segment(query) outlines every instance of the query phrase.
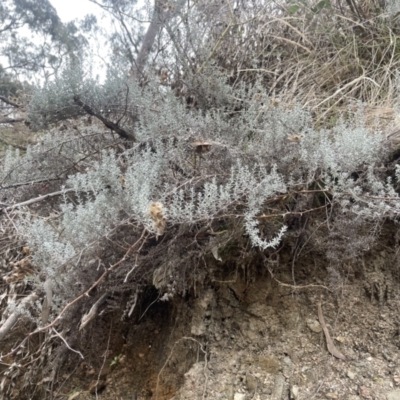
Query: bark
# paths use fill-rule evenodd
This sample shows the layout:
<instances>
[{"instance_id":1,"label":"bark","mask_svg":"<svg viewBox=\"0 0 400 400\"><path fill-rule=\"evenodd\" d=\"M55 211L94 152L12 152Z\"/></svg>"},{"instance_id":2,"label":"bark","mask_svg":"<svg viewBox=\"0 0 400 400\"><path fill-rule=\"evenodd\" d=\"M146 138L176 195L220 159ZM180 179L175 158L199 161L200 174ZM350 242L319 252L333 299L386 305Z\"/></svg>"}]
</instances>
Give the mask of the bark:
<instances>
[{"instance_id":1,"label":"bark","mask_svg":"<svg viewBox=\"0 0 400 400\"><path fill-rule=\"evenodd\" d=\"M131 71L131 76L140 78L143 73L144 68L153 45L161 27L162 17L162 11L160 1L156 0L155 3L152 19L150 24L143 39L143 42L140 49L134 66Z\"/></svg>"}]
</instances>

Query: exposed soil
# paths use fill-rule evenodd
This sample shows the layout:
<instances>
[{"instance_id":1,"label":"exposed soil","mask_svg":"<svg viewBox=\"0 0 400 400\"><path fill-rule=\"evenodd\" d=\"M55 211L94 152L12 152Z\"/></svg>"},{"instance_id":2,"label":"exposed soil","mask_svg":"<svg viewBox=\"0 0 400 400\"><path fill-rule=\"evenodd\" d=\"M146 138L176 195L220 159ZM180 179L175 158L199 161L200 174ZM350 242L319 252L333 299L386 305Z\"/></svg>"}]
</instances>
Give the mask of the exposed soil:
<instances>
[{"instance_id":1,"label":"exposed soil","mask_svg":"<svg viewBox=\"0 0 400 400\"><path fill-rule=\"evenodd\" d=\"M169 301L161 302L154 287L144 294L146 299L130 318L121 321L121 306L108 300L97 318L70 345L85 357L68 350L67 357L55 379L53 399L152 400L173 400L221 399L232 400L269 399L273 400L306 399L370 399L393 400L400 399L400 313L399 263L394 236L390 232L355 265L343 267L335 278L336 287L332 290L332 270L329 274L323 261L305 257L293 265L289 254L281 253L280 262L237 268L221 262L210 268L210 283L194 289L184 297L175 296ZM337 359L330 354L318 319L317 304L322 300L322 308L327 327L337 349L345 356L346 360ZM22 399L16 387L11 398Z\"/></svg>"},{"instance_id":2,"label":"exposed soil","mask_svg":"<svg viewBox=\"0 0 400 400\"><path fill-rule=\"evenodd\" d=\"M75 346L85 354L85 361L71 352L58 382L64 381L55 398L75 399L168 400L224 399L231 400L269 399L274 400L299 399L381 399L393 400L400 399L400 370L399 365L400 327L400 294L398 257L394 248L379 245L352 267L342 268L339 286L334 290L329 289L330 277L323 263L318 260L309 260L293 266L297 289L293 287L292 265L281 256L281 263L269 264L274 277L266 269L246 267L240 270L215 267L212 285L200 287L184 298L177 296L168 302L159 302L155 291L147 295L147 301L135 318L120 321L120 312L105 313L94 321ZM325 338L318 321L317 306L321 298L325 321L336 347L347 359L337 359L328 352Z\"/></svg>"}]
</instances>

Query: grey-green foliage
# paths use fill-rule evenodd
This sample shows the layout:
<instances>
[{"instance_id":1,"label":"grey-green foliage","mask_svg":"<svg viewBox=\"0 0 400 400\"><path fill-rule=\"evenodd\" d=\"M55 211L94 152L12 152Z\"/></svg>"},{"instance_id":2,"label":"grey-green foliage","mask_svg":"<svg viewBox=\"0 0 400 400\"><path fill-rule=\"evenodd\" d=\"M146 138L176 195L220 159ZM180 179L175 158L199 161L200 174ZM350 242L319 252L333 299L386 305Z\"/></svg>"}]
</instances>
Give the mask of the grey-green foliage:
<instances>
[{"instance_id":1,"label":"grey-green foliage","mask_svg":"<svg viewBox=\"0 0 400 400\"><path fill-rule=\"evenodd\" d=\"M77 121L74 126L78 129L70 129L66 134L58 128L54 128L44 135L38 144L28 146L26 151L23 153L18 149L8 148L4 157L0 171L0 183L3 188L19 183L58 178L62 179L76 169L73 167L79 163L80 168L88 168L96 157L91 157L101 151L102 146L109 145L115 141L111 138L102 136L102 131L95 126L84 127Z\"/></svg>"},{"instance_id":2,"label":"grey-green foliage","mask_svg":"<svg viewBox=\"0 0 400 400\"><path fill-rule=\"evenodd\" d=\"M59 222L54 225L32 222L25 224L26 237L37 253L37 263L49 269L49 246L40 244L36 239L47 228L50 232L46 244L53 240L61 255L50 267L55 268L73 254L80 259L125 221L156 234L149 212L150 202L161 202L168 222L167 230L176 225L207 224L220 218L236 217L242 221L243 229L253 246L261 248L276 247L284 236L286 228L284 220L267 218L273 210L266 205L268 201L284 194L307 192L310 187L320 191L330 205L338 205L344 213L350 213L366 220L375 220L398 216L398 196L393 182L386 178L381 168L386 156L384 137L379 132L371 133L357 118L342 120L332 129L316 129L309 112L298 105L291 107L271 101L265 94L261 84L230 86L224 76L205 71L197 77L197 87L202 98L202 107L188 108L183 100L172 90L158 84L157 79L151 79L142 87L125 79L117 70L109 74L105 84L96 88L92 81L64 76L63 84L46 86L31 107L39 115L53 112L49 107L67 105L73 93L78 93L92 106L99 109L105 104L110 104L105 112L129 126L128 114L137 116L129 121L138 141L123 153L110 150L96 153L80 163L71 150L70 157L86 170L77 174L70 173L66 186L74 189L76 195L73 202L66 196L62 204ZM210 142L211 151L198 155L191 144L194 140ZM13 162L9 154L6 165ZM264 233L265 226L269 226L268 233Z\"/></svg>"},{"instance_id":3,"label":"grey-green foliage","mask_svg":"<svg viewBox=\"0 0 400 400\"><path fill-rule=\"evenodd\" d=\"M387 0L386 3L386 11L391 17L395 17L396 15L400 10L400 4L398 0Z\"/></svg>"},{"instance_id":4,"label":"grey-green foliage","mask_svg":"<svg viewBox=\"0 0 400 400\"><path fill-rule=\"evenodd\" d=\"M95 99L99 96L98 91L98 82L94 79L88 76L80 62L76 62L69 68L64 68L53 80L49 80L42 88L38 88L34 93L28 109L28 113L30 121L35 128L40 129L47 128L50 123L55 122L84 114L80 108L74 102L74 96Z\"/></svg>"},{"instance_id":5,"label":"grey-green foliage","mask_svg":"<svg viewBox=\"0 0 400 400\"><path fill-rule=\"evenodd\" d=\"M34 251L33 254L33 262L41 268L42 272L46 274L47 277L53 278L58 275L58 271L60 267L69 261L71 261L76 254L74 247L65 236L61 237L57 228L41 219L26 218L19 226L20 232L26 235L29 244Z\"/></svg>"}]
</instances>

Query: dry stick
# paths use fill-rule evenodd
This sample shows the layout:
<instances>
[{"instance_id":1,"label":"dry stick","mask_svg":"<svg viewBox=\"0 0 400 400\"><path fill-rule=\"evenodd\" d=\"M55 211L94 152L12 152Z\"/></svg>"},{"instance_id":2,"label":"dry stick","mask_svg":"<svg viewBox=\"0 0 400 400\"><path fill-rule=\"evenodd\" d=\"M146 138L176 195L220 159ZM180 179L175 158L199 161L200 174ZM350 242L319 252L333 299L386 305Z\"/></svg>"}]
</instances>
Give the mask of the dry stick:
<instances>
[{"instance_id":1,"label":"dry stick","mask_svg":"<svg viewBox=\"0 0 400 400\"><path fill-rule=\"evenodd\" d=\"M109 349L111 337L112 325L112 321L111 321L108 339L107 343L107 347L104 353L103 358L103 362L98 374L95 388L95 392L96 400L98 400L98 386L100 381L100 377L104 367L106 361L107 355Z\"/></svg>"},{"instance_id":2,"label":"dry stick","mask_svg":"<svg viewBox=\"0 0 400 400\"><path fill-rule=\"evenodd\" d=\"M258 216L254 217L257 219L265 219L277 217L283 217L291 215L298 215L302 216L304 214L315 211L321 209L326 208L326 206L324 204L323 206L317 207L309 210L299 211L290 211L282 213L280 213L265 215L265 214Z\"/></svg>"},{"instance_id":3,"label":"dry stick","mask_svg":"<svg viewBox=\"0 0 400 400\"><path fill-rule=\"evenodd\" d=\"M312 52L311 50L297 42L291 40L286 38L272 35L268 36L275 39L281 40L290 44L294 46L300 47L301 48L307 52L309 54L313 53Z\"/></svg>"},{"instance_id":4,"label":"dry stick","mask_svg":"<svg viewBox=\"0 0 400 400\"><path fill-rule=\"evenodd\" d=\"M65 306L59 314L53 321L53 322L41 328L36 329L34 332L29 333L21 343L9 353L7 355L12 354L26 342L26 340L33 336L33 335L44 331L48 329L53 327L61 318L64 313L73 305L79 301L86 296L89 296L89 293L103 281L107 276L111 272L124 262L137 244L141 241L147 231L144 229L139 239L127 250L122 259L108 268L100 277L97 281L92 284L89 289L88 289Z\"/></svg>"},{"instance_id":5,"label":"dry stick","mask_svg":"<svg viewBox=\"0 0 400 400\"><path fill-rule=\"evenodd\" d=\"M81 330L86 327L91 320L94 319L97 313L99 307L106 298L108 294L104 293L95 303L91 308L89 312L82 317L81 322L79 329L80 330Z\"/></svg>"},{"instance_id":6,"label":"dry stick","mask_svg":"<svg viewBox=\"0 0 400 400\"><path fill-rule=\"evenodd\" d=\"M272 277L280 286L287 287L297 290L312 288L322 288L331 292L331 290L327 287L323 285L314 284L302 285L297 285L287 284L280 281L272 275Z\"/></svg>"},{"instance_id":7,"label":"dry stick","mask_svg":"<svg viewBox=\"0 0 400 400\"><path fill-rule=\"evenodd\" d=\"M26 146L22 146L17 144L12 144L14 143L9 142L3 138L0 138L0 142L4 143L5 145L20 149L21 150L26 151L27 149L27 147ZM1 120L0 123L1 125Z\"/></svg>"},{"instance_id":8,"label":"dry stick","mask_svg":"<svg viewBox=\"0 0 400 400\"><path fill-rule=\"evenodd\" d=\"M20 108L21 106L14 102L10 100L6 97L2 96L0 96L0 100L7 104L12 106L16 108Z\"/></svg>"},{"instance_id":9,"label":"dry stick","mask_svg":"<svg viewBox=\"0 0 400 400\"><path fill-rule=\"evenodd\" d=\"M75 189L66 189L59 191L55 192L44 195L19 203L0 209L0 214L4 211L9 211L14 209L18 207L20 207L32 204L37 202L42 201L48 198L53 197L72 192L75 192Z\"/></svg>"},{"instance_id":10,"label":"dry stick","mask_svg":"<svg viewBox=\"0 0 400 400\"><path fill-rule=\"evenodd\" d=\"M75 350L69 346L69 345L66 340L61 334L57 332L57 330L53 327L52 329L55 333L64 343L68 349L80 355L81 358L84 359L84 357L80 351Z\"/></svg>"},{"instance_id":11,"label":"dry stick","mask_svg":"<svg viewBox=\"0 0 400 400\"><path fill-rule=\"evenodd\" d=\"M0 124L11 124L16 123L23 122L26 120L23 118L16 118L18 119L10 118L6 118L2 120L0 120Z\"/></svg>"},{"instance_id":12,"label":"dry stick","mask_svg":"<svg viewBox=\"0 0 400 400\"><path fill-rule=\"evenodd\" d=\"M0 184L0 190L3 189L15 188L17 187L31 185L48 182L52 181L61 180L61 178L47 178L43 179L24 182L14 183L16 184L12 184L5 186L1 186Z\"/></svg>"},{"instance_id":13,"label":"dry stick","mask_svg":"<svg viewBox=\"0 0 400 400\"><path fill-rule=\"evenodd\" d=\"M22 300L18 308L11 314L0 328L0 340L4 339L3 338L7 333L14 325L17 321L20 316L23 312L24 309L27 304L32 303L38 299L40 297L34 292Z\"/></svg>"},{"instance_id":14,"label":"dry stick","mask_svg":"<svg viewBox=\"0 0 400 400\"><path fill-rule=\"evenodd\" d=\"M338 351L333 342L331 338L324 319L322 312L321 301L319 301L318 306L318 315L319 321L324 332L325 337L326 339L328 351L335 357L339 359L346 360L346 358L343 354Z\"/></svg>"},{"instance_id":15,"label":"dry stick","mask_svg":"<svg viewBox=\"0 0 400 400\"><path fill-rule=\"evenodd\" d=\"M95 117L101 121L105 126L113 131L115 131L120 137L134 141L136 141L134 134L128 132L121 128L116 124L106 118L92 109L89 105L85 104L76 94L73 99L75 103L83 109L86 113Z\"/></svg>"},{"instance_id":16,"label":"dry stick","mask_svg":"<svg viewBox=\"0 0 400 400\"><path fill-rule=\"evenodd\" d=\"M314 105L313 110L318 108L319 107L323 104L331 99L341 93L343 93L343 90L357 83L362 80L368 80L379 87L381 87L375 81L368 77L364 76L361 76L353 80L337 90L337 91L330 96L326 98L321 102L315 106Z\"/></svg>"}]
</instances>

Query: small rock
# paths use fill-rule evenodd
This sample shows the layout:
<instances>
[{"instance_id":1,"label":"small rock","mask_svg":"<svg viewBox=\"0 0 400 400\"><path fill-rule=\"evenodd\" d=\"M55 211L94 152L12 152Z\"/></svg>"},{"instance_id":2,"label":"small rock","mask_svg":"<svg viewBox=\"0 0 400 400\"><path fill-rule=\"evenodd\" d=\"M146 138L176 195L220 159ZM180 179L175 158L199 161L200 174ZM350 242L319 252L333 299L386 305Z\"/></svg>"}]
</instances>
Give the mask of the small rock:
<instances>
[{"instance_id":1,"label":"small rock","mask_svg":"<svg viewBox=\"0 0 400 400\"><path fill-rule=\"evenodd\" d=\"M346 339L342 336L338 336L334 339L340 343L345 343Z\"/></svg>"},{"instance_id":2,"label":"small rock","mask_svg":"<svg viewBox=\"0 0 400 400\"><path fill-rule=\"evenodd\" d=\"M290 366L292 365L292 361L291 361L290 357L286 357L288 356L284 357L283 361L286 365Z\"/></svg>"},{"instance_id":3,"label":"small rock","mask_svg":"<svg viewBox=\"0 0 400 400\"><path fill-rule=\"evenodd\" d=\"M205 334L206 330L206 326L203 320L199 318L197 321L193 321L192 325L191 330L192 335L199 336L201 336Z\"/></svg>"},{"instance_id":4,"label":"small rock","mask_svg":"<svg viewBox=\"0 0 400 400\"><path fill-rule=\"evenodd\" d=\"M83 393L79 391L78 392L72 393L68 398L68 400L77 400L80 396Z\"/></svg>"},{"instance_id":5,"label":"small rock","mask_svg":"<svg viewBox=\"0 0 400 400\"><path fill-rule=\"evenodd\" d=\"M225 388L225 392L228 400L233 400L234 398L234 388L233 384L227 384Z\"/></svg>"},{"instance_id":6,"label":"small rock","mask_svg":"<svg viewBox=\"0 0 400 400\"><path fill-rule=\"evenodd\" d=\"M275 381L272 394L270 398L272 400L280 400L282 397L284 389L285 379L280 373L276 378Z\"/></svg>"},{"instance_id":7,"label":"small rock","mask_svg":"<svg viewBox=\"0 0 400 400\"><path fill-rule=\"evenodd\" d=\"M293 385L291 388L290 392L291 394L291 399L295 400L298 399L299 389L297 385Z\"/></svg>"},{"instance_id":8,"label":"small rock","mask_svg":"<svg viewBox=\"0 0 400 400\"><path fill-rule=\"evenodd\" d=\"M248 391L252 393L256 390L258 385L257 380L254 375L248 374L246 376L246 384Z\"/></svg>"},{"instance_id":9,"label":"small rock","mask_svg":"<svg viewBox=\"0 0 400 400\"><path fill-rule=\"evenodd\" d=\"M364 398L366 399L370 399L372 398L370 392L370 391L367 387L363 386L360 386L359 391L359 395Z\"/></svg>"},{"instance_id":10,"label":"small rock","mask_svg":"<svg viewBox=\"0 0 400 400\"><path fill-rule=\"evenodd\" d=\"M356 376L357 375L353 372L349 370L348 372L347 370L347 374L348 378L350 378L351 380L355 380L354 379Z\"/></svg>"},{"instance_id":11,"label":"small rock","mask_svg":"<svg viewBox=\"0 0 400 400\"><path fill-rule=\"evenodd\" d=\"M326 398L334 400L338 399L338 394L334 392L329 393L325 394Z\"/></svg>"},{"instance_id":12,"label":"small rock","mask_svg":"<svg viewBox=\"0 0 400 400\"><path fill-rule=\"evenodd\" d=\"M306 323L307 323L308 328L313 332L316 333L320 333L322 330L320 323L317 321L312 319L308 319Z\"/></svg>"},{"instance_id":13,"label":"small rock","mask_svg":"<svg viewBox=\"0 0 400 400\"><path fill-rule=\"evenodd\" d=\"M234 394L234 400L245 400L246 394L244 393L238 393L238 392Z\"/></svg>"}]
</instances>

